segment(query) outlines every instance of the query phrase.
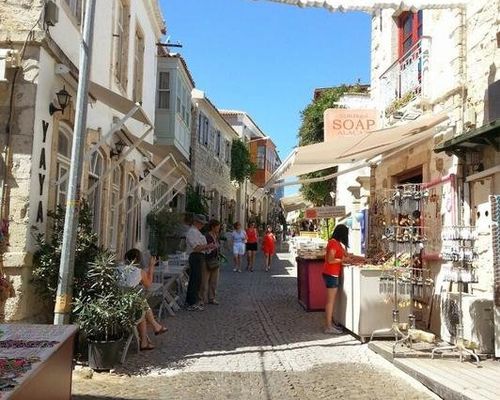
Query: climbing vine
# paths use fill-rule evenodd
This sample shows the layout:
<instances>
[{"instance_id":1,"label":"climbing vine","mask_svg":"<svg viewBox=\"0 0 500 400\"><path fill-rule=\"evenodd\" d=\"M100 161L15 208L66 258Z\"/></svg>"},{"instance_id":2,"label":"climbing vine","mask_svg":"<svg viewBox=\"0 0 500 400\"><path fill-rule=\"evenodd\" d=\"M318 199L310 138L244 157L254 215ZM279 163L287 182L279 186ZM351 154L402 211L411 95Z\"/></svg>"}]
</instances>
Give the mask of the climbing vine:
<instances>
[{"instance_id":1,"label":"climbing vine","mask_svg":"<svg viewBox=\"0 0 500 400\"><path fill-rule=\"evenodd\" d=\"M239 183L243 183L247 179L251 177L256 170L256 166L251 160L250 152L247 146L243 141L239 139L235 139L232 144L231 153L231 179Z\"/></svg>"},{"instance_id":2,"label":"climbing vine","mask_svg":"<svg viewBox=\"0 0 500 400\"><path fill-rule=\"evenodd\" d=\"M323 115L325 111L330 108L339 108L338 103L342 95L348 92L360 93L366 91L366 86L359 85L343 85L322 91L301 113L302 122L298 133L299 145L303 146L324 141L324 124ZM316 206L321 206L327 204L331 201L330 192L335 191L336 179L330 179L325 181L306 184L303 184L300 190L304 198L312 203ZM319 171L303 175L302 178L314 178L326 176L336 172L336 168L331 168Z\"/></svg>"}]
</instances>

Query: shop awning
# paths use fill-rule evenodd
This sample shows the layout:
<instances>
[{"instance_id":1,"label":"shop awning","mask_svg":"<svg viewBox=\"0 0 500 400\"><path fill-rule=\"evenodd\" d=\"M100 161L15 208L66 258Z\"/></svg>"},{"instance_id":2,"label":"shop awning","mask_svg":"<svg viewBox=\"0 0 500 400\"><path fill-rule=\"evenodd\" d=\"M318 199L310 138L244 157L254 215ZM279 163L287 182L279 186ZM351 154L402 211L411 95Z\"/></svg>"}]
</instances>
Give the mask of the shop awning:
<instances>
[{"instance_id":1,"label":"shop awning","mask_svg":"<svg viewBox=\"0 0 500 400\"><path fill-rule=\"evenodd\" d=\"M384 9L388 8L393 9L410 10L433 9L458 8L466 5L464 0L447 0L439 1L417 0L392 1L390 0L333 0L267 0L270 1L303 7L311 7L324 8L332 12L337 11L341 12L348 11L361 11L370 13L379 9Z\"/></svg>"},{"instance_id":2,"label":"shop awning","mask_svg":"<svg viewBox=\"0 0 500 400\"><path fill-rule=\"evenodd\" d=\"M370 159L380 155L426 139L435 135L435 126L448 119L445 113L433 115L425 115L414 121L393 127L370 132L355 136L340 136L330 142L324 142L296 148L275 173L271 177L265 187L271 187L279 180L287 177L298 176L311 172L318 171L341 164L348 164ZM285 181L282 185L290 185L291 183Z\"/></svg>"},{"instance_id":3,"label":"shop awning","mask_svg":"<svg viewBox=\"0 0 500 400\"><path fill-rule=\"evenodd\" d=\"M281 198L280 201L282 207L285 212L288 213L294 211L301 210L306 208L311 204L305 200L301 194L295 194L297 195L293 195Z\"/></svg>"},{"instance_id":4,"label":"shop awning","mask_svg":"<svg viewBox=\"0 0 500 400\"><path fill-rule=\"evenodd\" d=\"M136 109L130 117L148 125L153 126L153 124L148 117L140 105L137 104L123 96L94 82L90 81L89 84L89 93L91 97L107 105L117 111L125 115L127 115L131 110Z\"/></svg>"},{"instance_id":5,"label":"shop awning","mask_svg":"<svg viewBox=\"0 0 500 400\"><path fill-rule=\"evenodd\" d=\"M443 152L454 154L458 156L463 156L468 151L474 150L481 146L493 146L498 151L500 151L500 118L488 124L464 134L458 136L446 141L439 145L434 150L436 153Z\"/></svg>"},{"instance_id":6,"label":"shop awning","mask_svg":"<svg viewBox=\"0 0 500 400\"><path fill-rule=\"evenodd\" d=\"M169 146L160 144L153 144L145 140L138 137L126 129L118 131L117 133L120 138L131 145L131 146L152 154L162 159L170 154Z\"/></svg>"},{"instance_id":7,"label":"shop awning","mask_svg":"<svg viewBox=\"0 0 500 400\"><path fill-rule=\"evenodd\" d=\"M435 134L435 127L449 118L445 112L440 114L423 116L413 121L404 124L389 128L371 132L358 142L348 151L341 154L344 160L358 161L362 159L369 159L409 144L429 138Z\"/></svg>"}]
</instances>

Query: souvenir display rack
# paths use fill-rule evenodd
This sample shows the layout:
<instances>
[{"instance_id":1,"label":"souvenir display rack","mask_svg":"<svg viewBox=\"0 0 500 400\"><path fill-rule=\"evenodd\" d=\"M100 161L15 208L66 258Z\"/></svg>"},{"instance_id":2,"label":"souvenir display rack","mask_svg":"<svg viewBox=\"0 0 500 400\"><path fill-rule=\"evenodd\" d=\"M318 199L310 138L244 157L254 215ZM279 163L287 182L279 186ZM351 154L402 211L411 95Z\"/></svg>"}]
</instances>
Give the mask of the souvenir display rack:
<instances>
[{"instance_id":1,"label":"souvenir display rack","mask_svg":"<svg viewBox=\"0 0 500 400\"><path fill-rule=\"evenodd\" d=\"M393 348L394 354L398 344L408 343L411 348L412 340L411 330L416 330L416 317L414 311L414 303L426 296L431 295L434 283L428 270L424 269L420 255L427 238L426 229L423 225L422 216L423 206L430 193L420 184L404 184L385 192L383 203L386 213L382 226L383 230L380 235L383 243L385 243L385 251L393 256L383 265L384 270L379 281L379 292L385 296L393 304L392 317L392 327L385 329L377 330L372 333L371 338L378 336L394 335L395 341ZM407 306L411 307L407 323L401 323L400 318L400 308Z\"/></svg>"},{"instance_id":2,"label":"souvenir display rack","mask_svg":"<svg viewBox=\"0 0 500 400\"><path fill-rule=\"evenodd\" d=\"M464 291L465 285L478 282L476 274L472 263L477 260L478 256L475 250L474 243L477 238L477 232L474 227L466 226L452 226L448 227L443 227L442 234L443 249L441 255L442 261L449 262L444 266L444 281L457 284L458 296L458 322L456 326L455 345L438 347L432 350L432 359L436 352L451 351L458 351L461 362L465 353L474 358L479 366L479 357L472 351L466 348L464 337L462 299L462 295Z\"/></svg>"}]
</instances>

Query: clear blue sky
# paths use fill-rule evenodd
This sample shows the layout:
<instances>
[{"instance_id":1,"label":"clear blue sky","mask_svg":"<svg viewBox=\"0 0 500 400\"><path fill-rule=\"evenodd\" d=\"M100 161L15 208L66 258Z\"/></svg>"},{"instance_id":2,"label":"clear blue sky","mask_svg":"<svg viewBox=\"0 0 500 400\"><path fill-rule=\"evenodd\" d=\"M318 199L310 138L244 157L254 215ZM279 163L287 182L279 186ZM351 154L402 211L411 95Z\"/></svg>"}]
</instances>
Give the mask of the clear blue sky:
<instances>
[{"instance_id":1,"label":"clear blue sky","mask_svg":"<svg viewBox=\"0 0 500 400\"><path fill-rule=\"evenodd\" d=\"M314 88L356 82L359 78L364 83L369 82L370 52L370 15L360 13L331 13L323 9L302 8L260 0L160 0L171 42L182 42L184 48L177 50L185 57L198 89L203 90L217 107L242 110L250 114L263 131L272 138L278 147L281 158L285 159L297 142L297 132L300 125L300 112L311 100Z\"/></svg>"}]
</instances>

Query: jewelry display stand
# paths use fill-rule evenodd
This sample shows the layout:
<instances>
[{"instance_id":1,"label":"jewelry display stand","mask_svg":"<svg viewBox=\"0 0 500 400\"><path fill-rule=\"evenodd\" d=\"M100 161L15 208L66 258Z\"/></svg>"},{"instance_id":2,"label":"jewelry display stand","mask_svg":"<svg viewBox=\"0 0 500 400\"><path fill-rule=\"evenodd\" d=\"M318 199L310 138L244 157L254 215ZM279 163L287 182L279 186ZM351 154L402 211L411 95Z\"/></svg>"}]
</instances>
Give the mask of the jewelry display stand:
<instances>
[{"instance_id":1,"label":"jewelry display stand","mask_svg":"<svg viewBox=\"0 0 500 400\"><path fill-rule=\"evenodd\" d=\"M388 246L388 250L394 255L393 265L388 267L380 277L379 293L390 296L393 304L392 317L392 324L390 328L373 331L370 340L377 336L385 336L393 334L395 338L393 349L393 355L398 345L406 343L412 348L412 338L411 331L416 329L416 318L412 309L408 317L408 323L400 323L400 305L407 305L412 307L416 289L421 293L434 283L430 278L424 279L424 271L421 264L420 255L423 245L426 240L425 230L422 225L421 214L422 205L428 196L428 191L417 184L398 185L394 190L390 190L386 195L384 203L388 206L389 214L389 225L386 225L382 238Z\"/></svg>"},{"instance_id":2,"label":"jewelry display stand","mask_svg":"<svg viewBox=\"0 0 500 400\"><path fill-rule=\"evenodd\" d=\"M444 280L448 282L456 283L458 292L458 322L456 326L455 345L438 347L432 350L432 359L436 352L453 351L457 351L462 363L464 354L470 355L476 362L478 367L480 361L478 356L472 351L466 348L465 344L463 322L463 316L462 295L464 291L464 284L477 283L477 279L472 264L478 256L474 249L474 242L477 238L477 233L474 227L464 226L453 226L449 227L444 227L442 232L443 250L441 254L442 259L451 263L451 265L445 273Z\"/></svg>"}]
</instances>

